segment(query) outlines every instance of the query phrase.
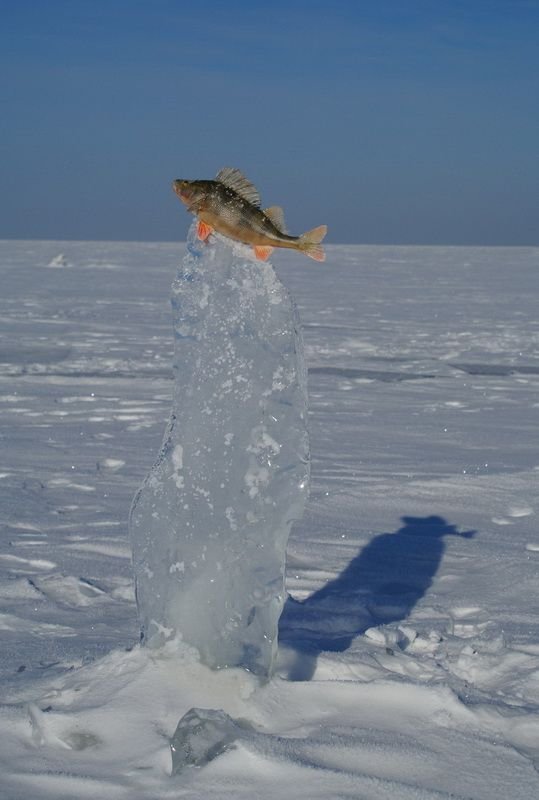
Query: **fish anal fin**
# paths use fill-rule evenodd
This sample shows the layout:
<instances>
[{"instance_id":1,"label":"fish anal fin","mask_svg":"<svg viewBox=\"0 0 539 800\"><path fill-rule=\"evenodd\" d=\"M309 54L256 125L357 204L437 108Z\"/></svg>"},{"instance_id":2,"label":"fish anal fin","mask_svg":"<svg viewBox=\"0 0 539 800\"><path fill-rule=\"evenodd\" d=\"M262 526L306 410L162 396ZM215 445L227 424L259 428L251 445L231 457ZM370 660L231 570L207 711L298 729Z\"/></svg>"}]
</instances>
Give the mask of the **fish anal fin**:
<instances>
[{"instance_id":1,"label":"fish anal fin","mask_svg":"<svg viewBox=\"0 0 539 800\"><path fill-rule=\"evenodd\" d=\"M268 217L275 227L282 233L286 233L286 226L284 217L284 213L283 209L279 206L273 206L264 210L264 214Z\"/></svg>"},{"instance_id":2,"label":"fish anal fin","mask_svg":"<svg viewBox=\"0 0 539 800\"><path fill-rule=\"evenodd\" d=\"M274 250L274 248L270 246L254 246L254 251L255 255L258 260L266 261Z\"/></svg>"},{"instance_id":3,"label":"fish anal fin","mask_svg":"<svg viewBox=\"0 0 539 800\"><path fill-rule=\"evenodd\" d=\"M210 235L213 231L212 227L199 219L197 227L197 236L201 241L205 241Z\"/></svg>"},{"instance_id":4,"label":"fish anal fin","mask_svg":"<svg viewBox=\"0 0 539 800\"><path fill-rule=\"evenodd\" d=\"M257 188L236 168L225 167L219 171L215 179L233 191L253 205L260 207L260 198Z\"/></svg>"}]
</instances>

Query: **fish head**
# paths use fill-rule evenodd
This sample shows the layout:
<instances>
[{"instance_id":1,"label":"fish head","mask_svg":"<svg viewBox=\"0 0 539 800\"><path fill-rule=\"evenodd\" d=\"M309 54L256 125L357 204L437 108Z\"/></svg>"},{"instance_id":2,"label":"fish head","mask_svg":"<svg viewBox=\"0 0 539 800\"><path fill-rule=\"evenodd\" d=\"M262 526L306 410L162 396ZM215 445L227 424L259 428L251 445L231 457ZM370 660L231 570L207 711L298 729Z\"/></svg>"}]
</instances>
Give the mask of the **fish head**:
<instances>
[{"instance_id":1,"label":"fish head","mask_svg":"<svg viewBox=\"0 0 539 800\"><path fill-rule=\"evenodd\" d=\"M178 197L187 207L189 211L196 212L202 208L207 194L207 190L203 181L177 179L173 181L172 188Z\"/></svg>"}]
</instances>

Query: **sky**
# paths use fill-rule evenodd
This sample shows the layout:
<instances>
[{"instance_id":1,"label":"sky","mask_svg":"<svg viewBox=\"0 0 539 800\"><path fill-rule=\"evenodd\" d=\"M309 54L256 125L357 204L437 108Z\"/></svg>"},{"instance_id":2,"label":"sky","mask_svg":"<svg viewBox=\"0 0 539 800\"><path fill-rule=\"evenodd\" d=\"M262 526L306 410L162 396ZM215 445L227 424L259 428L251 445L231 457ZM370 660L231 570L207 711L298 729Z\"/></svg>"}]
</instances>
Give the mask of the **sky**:
<instances>
[{"instance_id":1,"label":"sky","mask_svg":"<svg viewBox=\"0 0 539 800\"><path fill-rule=\"evenodd\" d=\"M296 234L322 223L329 225L328 242L378 244L539 245L539 0L221 0L0 0L0 238L184 241L190 218L170 189L173 178L212 178L222 166L238 167L259 187L263 205L283 205L290 232Z\"/></svg>"}]
</instances>

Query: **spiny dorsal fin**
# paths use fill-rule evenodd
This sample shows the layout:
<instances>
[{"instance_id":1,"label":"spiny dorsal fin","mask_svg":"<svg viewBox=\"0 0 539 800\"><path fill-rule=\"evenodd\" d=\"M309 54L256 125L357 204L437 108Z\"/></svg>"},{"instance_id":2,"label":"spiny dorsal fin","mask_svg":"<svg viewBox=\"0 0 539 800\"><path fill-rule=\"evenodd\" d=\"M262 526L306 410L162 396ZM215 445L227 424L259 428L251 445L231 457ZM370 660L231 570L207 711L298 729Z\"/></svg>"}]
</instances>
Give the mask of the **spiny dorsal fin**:
<instances>
[{"instance_id":1,"label":"spiny dorsal fin","mask_svg":"<svg viewBox=\"0 0 539 800\"><path fill-rule=\"evenodd\" d=\"M256 206L260 206L260 199L259 194L255 186L236 168L225 167L219 171L215 179L220 182L235 192L250 203Z\"/></svg>"},{"instance_id":2,"label":"spiny dorsal fin","mask_svg":"<svg viewBox=\"0 0 539 800\"><path fill-rule=\"evenodd\" d=\"M264 213L278 230L283 233L286 233L286 226L284 218L284 214L283 209L279 206L273 206L264 210Z\"/></svg>"}]
</instances>

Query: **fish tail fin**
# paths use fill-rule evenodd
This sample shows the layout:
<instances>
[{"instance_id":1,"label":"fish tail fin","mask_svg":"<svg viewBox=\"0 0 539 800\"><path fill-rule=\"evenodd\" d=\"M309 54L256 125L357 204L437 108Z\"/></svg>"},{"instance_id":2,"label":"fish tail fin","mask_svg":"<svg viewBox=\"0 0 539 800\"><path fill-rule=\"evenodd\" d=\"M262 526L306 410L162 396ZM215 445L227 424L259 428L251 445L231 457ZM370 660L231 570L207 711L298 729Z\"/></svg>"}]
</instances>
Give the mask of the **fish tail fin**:
<instances>
[{"instance_id":1,"label":"fish tail fin","mask_svg":"<svg viewBox=\"0 0 539 800\"><path fill-rule=\"evenodd\" d=\"M298 248L308 256L318 261L323 262L326 258L324 250L321 243L327 232L327 225L321 225L305 233L299 237Z\"/></svg>"}]
</instances>

